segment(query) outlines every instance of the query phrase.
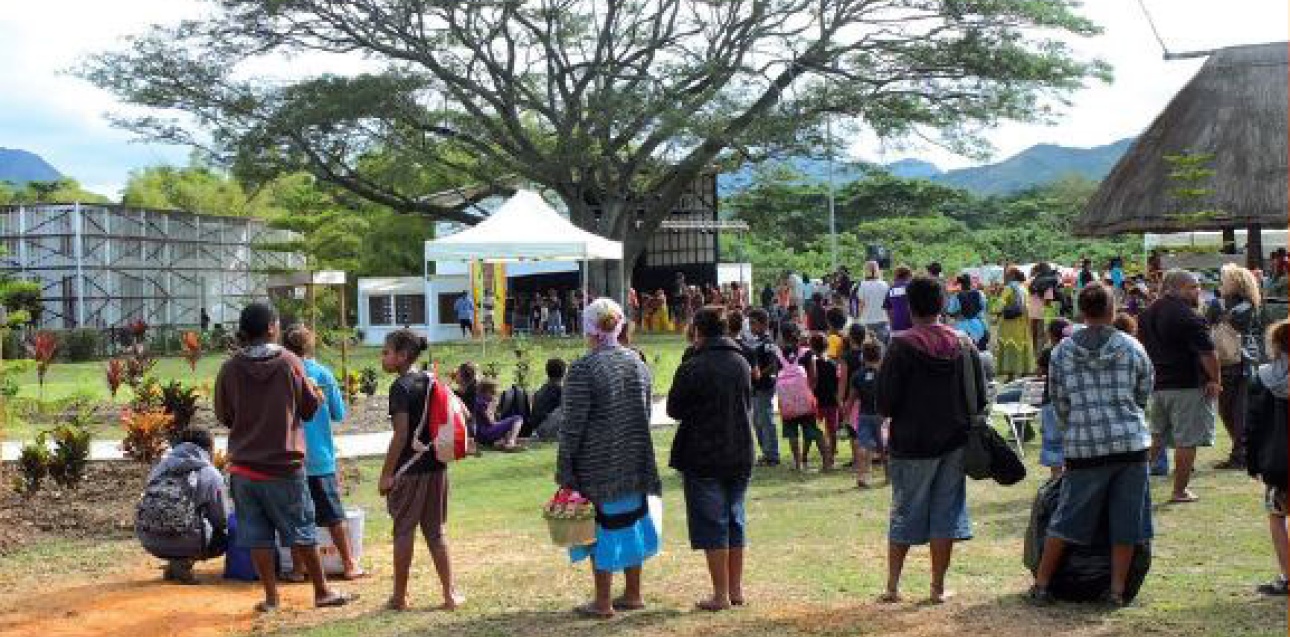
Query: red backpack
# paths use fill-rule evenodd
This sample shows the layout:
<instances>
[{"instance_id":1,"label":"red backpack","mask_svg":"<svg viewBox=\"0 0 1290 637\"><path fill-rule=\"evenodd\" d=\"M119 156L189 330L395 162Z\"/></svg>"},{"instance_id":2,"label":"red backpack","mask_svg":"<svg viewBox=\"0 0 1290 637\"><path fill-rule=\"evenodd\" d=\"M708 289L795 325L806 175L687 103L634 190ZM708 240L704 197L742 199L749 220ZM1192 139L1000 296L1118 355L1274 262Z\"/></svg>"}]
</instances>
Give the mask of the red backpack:
<instances>
[{"instance_id":1,"label":"red backpack","mask_svg":"<svg viewBox=\"0 0 1290 637\"><path fill-rule=\"evenodd\" d=\"M459 397L443 383L437 381L437 364L434 373L425 373L427 380L426 402L419 422L412 432L411 446L415 454L395 473L399 476L419 460L426 452L433 451L435 459L444 464L463 459L474 450L474 443L468 427L469 411ZM428 438L423 435L428 432Z\"/></svg>"}]
</instances>

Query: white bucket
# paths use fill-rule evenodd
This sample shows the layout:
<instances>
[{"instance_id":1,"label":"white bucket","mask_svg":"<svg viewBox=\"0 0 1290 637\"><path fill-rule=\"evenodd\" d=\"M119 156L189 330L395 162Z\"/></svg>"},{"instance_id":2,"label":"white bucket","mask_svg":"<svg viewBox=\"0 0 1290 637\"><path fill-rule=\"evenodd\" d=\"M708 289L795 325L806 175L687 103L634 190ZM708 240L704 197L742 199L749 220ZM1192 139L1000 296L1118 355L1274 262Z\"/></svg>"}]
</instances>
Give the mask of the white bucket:
<instances>
[{"instance_id":1,"label":"white bucket","mask_svg":"<svg viewBox=\"0 0 1290 637\"><path fill-rule=\"evenodd\" d=\"M344 573L344 566L337 548L329 530L324 527L317 527L318 543L318 548L323 568L328 575L340 575ZM355 507L345 509L346 523L354 560L357 564L362 557L365 522L365 513L363 509ZM293 565L290 548L278 546L279 567L282 572L292 571Z\"/></svg>"}]
</instances>

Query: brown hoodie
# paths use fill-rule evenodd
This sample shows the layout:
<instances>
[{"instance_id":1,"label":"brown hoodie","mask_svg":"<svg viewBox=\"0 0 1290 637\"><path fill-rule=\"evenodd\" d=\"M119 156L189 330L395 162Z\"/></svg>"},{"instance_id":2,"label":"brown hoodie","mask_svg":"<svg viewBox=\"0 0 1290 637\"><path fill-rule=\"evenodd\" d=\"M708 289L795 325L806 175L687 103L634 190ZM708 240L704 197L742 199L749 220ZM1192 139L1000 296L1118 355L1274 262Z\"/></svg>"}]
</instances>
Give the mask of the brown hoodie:
<instances>
[{"instance_id":1,"label":"brown hoodie","mask_svg":"<svg viewBox=\"0 0 1290 637\"><path fill-rule=\"evenodd\" d=\"M217 420L229 428L228 452L231 465L273 476L290 476L302 471L305 448L303 421L311 417L320 405L316 394L307 384L302 362L295 355L277 346L258 346L241 351L224 363L217 377L214 394L214 409Z\"/></svg>"}]
</instances>

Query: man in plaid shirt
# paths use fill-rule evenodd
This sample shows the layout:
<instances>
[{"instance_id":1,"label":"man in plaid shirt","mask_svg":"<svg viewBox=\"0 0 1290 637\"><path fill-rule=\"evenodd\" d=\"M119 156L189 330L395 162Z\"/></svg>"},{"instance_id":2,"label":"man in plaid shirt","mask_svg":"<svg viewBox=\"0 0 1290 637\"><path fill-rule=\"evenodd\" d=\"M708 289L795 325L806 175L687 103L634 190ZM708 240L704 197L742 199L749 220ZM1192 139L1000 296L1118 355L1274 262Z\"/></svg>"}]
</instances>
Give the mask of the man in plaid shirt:
<instances>
[{"instance_id":1,"label":"man in plaid shirt","mask_svg":"<svg viewBox=\"0 0 1290 637\"><path fill-rule=\"evenodd\" d=\"M1114 296L1110 288L1093 282L1080 292L1078 306L1086 327L1061 343L1053 352L1049 369L1050 390L1064 446L1067 475L1061 486L1059 504L1051 520L1031 598L1041 604L1053 600L1046 587L1057 570L1067 543L1095 544L1100 519L1105 515L1112 549L1112 583L1105 602L1123 606L1125 585L1135 547L1152 537L1148 465L1151 437L1145 413L1154 382L1154 368L1144 348L1133 338L1113 328Z\"/></svg>"}]
</instances>

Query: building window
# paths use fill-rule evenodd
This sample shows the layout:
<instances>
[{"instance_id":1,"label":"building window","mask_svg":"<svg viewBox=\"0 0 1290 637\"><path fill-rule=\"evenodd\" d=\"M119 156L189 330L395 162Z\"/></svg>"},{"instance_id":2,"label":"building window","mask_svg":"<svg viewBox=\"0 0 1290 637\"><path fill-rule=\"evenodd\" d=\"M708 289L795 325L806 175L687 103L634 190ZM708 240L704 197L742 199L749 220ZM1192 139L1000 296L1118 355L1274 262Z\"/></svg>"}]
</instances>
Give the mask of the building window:
<instances>
[{"instance_id":1,"label":"building window","mask_svg":"<svg viewBox=\"0 0 1290 637\"><path fill-rule=\"evenodd\" d=\"M456 325L457 321L456 317L455 304L458 298L462 297L466 293L457 292L452 293L439 294L437 298L438 314L438 323L441 325Z\"/></svg>"},{"instance_id":2,"label":"building window","mask_svg":"<svg viewBox=\"0 0 1290 637\"><path fill-rule=\"evenodd\" d=\"M396 323L402 326L421 325L426 323L426 308L424 295L418 294L396 295L394 300Z\"/></svg>"},{"instance_id":3,"label":"building window","mask_svg":"<svg viewBox=\"0 0 1290 637\"><path fill-rule=\"evenodd\" d=\"M390 296L372 296L368 298L369 308L369 323L372 325L392 325L394 316L392 300Z\"/></svg>"}]
</instances>

